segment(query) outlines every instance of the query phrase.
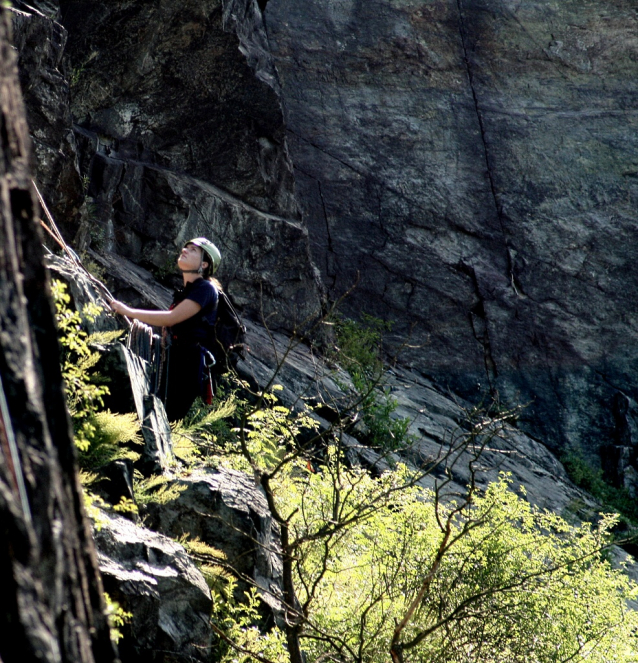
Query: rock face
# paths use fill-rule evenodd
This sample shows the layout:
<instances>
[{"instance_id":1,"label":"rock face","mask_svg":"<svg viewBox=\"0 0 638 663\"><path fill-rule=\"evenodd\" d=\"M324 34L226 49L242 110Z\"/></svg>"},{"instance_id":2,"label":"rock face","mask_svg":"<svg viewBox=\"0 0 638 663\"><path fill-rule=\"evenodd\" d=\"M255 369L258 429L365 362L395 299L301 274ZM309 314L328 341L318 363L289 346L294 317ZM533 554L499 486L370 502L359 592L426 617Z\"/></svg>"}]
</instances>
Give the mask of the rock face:
<instances>
[{"instance_id":1,"label":"rock face","mask_svg":"<svg viewBox=\"0 0 638 663\"><path fill-rule=\"evenodd\" d=\"M69 84L62 71L62 60L67 39L67 30L57 21L58 15L57 1L24 3L20 1L13 3L14 42L19 54L20 83L24 95L28 122L35 155L35 178L41 191L56 217L64 222L65 227L72 227L78 222L83 195L79 172L75 138L72 129Z\"/></svg>"},{"instance_id":2,"label":"rock face","mask_svg":"<svg viewBox=\"0 0 638 663\"><path fill-rule=\"evenodd\" d=\"M515 5L506 0L387 0L359 1L220 0L152 5L140 1L104 3L64 0L59 14L69 37L67 49L75 138L60 129L68 120L66 84L56 73L64 37L62 27L36 28L45 18L18 18L31 114L45 144L60 147L70 183L75 139L88 198L82 214L74 214L83 193L63 194L55 209L69 209L68 231L106 256L115 252L163 277L171 270L177 247L192 235L211 234L225 255L219 275L246 314L268 317L272 326L290 329L319 311L322 293L309 250L331 295L339 295L357 280L359 285L344 307L353 316L363 311L395 321L396 341L411 335L402 360L440 386L472 399L494 390L509 403L530 403L520 423L527 432L556 449L581 448L593 457L621 435L613 404L621 397L637 402L638 342L632 303L638 288L635 241L638 147L634 135L638 64L637 13L631 0L581 2L541 0ZM58 128L39 120L55 98L65 119ZM38 4L43 15L57 17L53 0ZM42 33L44 47L35 49L34 32ZM37 83L41 66L53 74Z\"/></svg>"},{"instance_id":3,"label":"rock face","mask_svg":"<svg viewBox=\"0 0 638 663\"><path fill-rule=\"evenodd\" d=\"M255 315L271 316L272 324L289 325L317 314L320 307L320 285L309 257L308 236L300 222L275 71L266 44L260 9L252 0L194 2L154 5L145 2L100 4L80 1L61 2L61 12L70 35L68 50L73 81L72 93L82 172L89 180L90 212L85 229L79 232L100 249L113 250L161 275L174 270L177 251L187 239L200 235L212 236L223 254L220 276L237 302Z\"/></svg>"},{"instance_id":4,"label":"rock face","mask_svg":"<svg viewBox=\"0 0 638 663\"><path fill-rule=\"evenodd\" d=\"M178 537L186 534L224 552L229 565L236 571L240 580L238 599L250 587L255 586L259 589L261 597L277 616L281 611L282 564L280 556L279 530L270 513L265 497L248 475L240 472L221 470L217 472L200 470L187 477L179 479L178 483L187 488L178 498L165 505L150 505L148 522L156 530L173 537Z\"/></svg>"},{"instance_id":5,"label":"rock face","mask_svg":"<svg viewBox=\"0 0 638 663\"><path fill-rule=\"evenodd\" d=\"M24 105L19 89L16 52L10 40L11 27L8 7L0 5L0 212L0 587L0 658L6 663L29 660L45 663L115 663L116 655L110 640L93 543L82 503L72 431L65 403L51 293L45 269L36 212L36 198L31 183L31 151Z\"/></svg>"},{"instance_id":6,"label":"rock face","mask_svg":"<svg viewBox=\"0 0 638 663\"><path fill-rule=\"evenodd\" d=\"M524 422L528 431L553 446L578 445L592 452L615 436L612 401L617 392L636 399L638 341L633 302L638 285L635 236L638 148L635 134L638 69L638 14L631 0L580 2L478 0L340 2L271 0L264 11L269 40L279 73L286 113L288 143L295 170L297 193L308 225L314 257L329 288L339 294L361 276L347 309L394 319L399 336L416 323L410 341L416 348L403 355L414 367L468 397L491 387L513 402L530 403Z\"/></svg>"},{"instance_id":7,"label":"rock face","mask_svg":"<svg viewBox=\"0 0 638 663\"><path fill-rule=\"evenodd\" d=\"M101 513L94 533L98 552L99 563L106 590L111 598L119 603L121 608L133 615L122 631L124 637L120 645L121 661L140 661L162 663L187 660L194 661L209 661L212 632L208 624L212 605L210 591L202 575L182 547L167 537L134 524L125 518Z\"/></svg>"},{"instance_id":8,"label":"rock face","mask_svg":"<svg viewBox=\"0 0 638 663\"><path fill-rule=\"evenodd\" d=\"M432 487L436 479L442 479L444 467L451 467L453 481L446 491L463 493L470 480L471 449L462 449L458 442L469 427L467 413L472 407L470 403L442 394L434 383L417 372L398 367L389 372L385 386L398 405L392 416L410 420L409 432L416 441L399 454L380 454L363 445L350 435L341 434L340 438L352 462L368 468L377 473L390 468L389 461L404 461L419 466L440 458L442 464L421 483L427 487ZM601 509L590 496L572 483L562 466L543 444L511 426L503 426L481 455L476 480L480 488L497 479L500 472L510 473L514 489L524 485L527 499L538 507L555 512L567 518L591 519ZM249 325L251 351L246 360L239 363L238 368L242 377L263 387L276 375L275 381L284 387L277 395L287 407L297 408L303 397L331 408L344 407L349 401L341 386L348 384L348 376L342 372L338 373L310 351L307 346L294 342L280 333L270 333L256 325ZM331 423L318 416L322 430L327 430ZM456 440L453 447L460 451L448 455L452 440ZM286 362L280 363L285 354Z\"/></svg>"}]
</instances>

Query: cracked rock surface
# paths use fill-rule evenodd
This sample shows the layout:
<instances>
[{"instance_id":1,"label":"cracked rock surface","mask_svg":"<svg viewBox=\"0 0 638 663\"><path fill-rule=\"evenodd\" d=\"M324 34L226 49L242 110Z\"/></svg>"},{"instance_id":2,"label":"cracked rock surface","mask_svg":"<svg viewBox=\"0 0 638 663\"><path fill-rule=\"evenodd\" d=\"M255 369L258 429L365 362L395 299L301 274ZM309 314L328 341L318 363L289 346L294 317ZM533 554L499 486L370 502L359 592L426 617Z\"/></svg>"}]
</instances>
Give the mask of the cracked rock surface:
<instances>
[{"instance_id":1,"label":"cracked rock surface","mask_svg":"<svg viewBox=\"0 0 638 663\"><path fill-rule=\"evenodd\" d=\"M34 137L53 149L36 154L42 171L63 153L65 184L45 183L55 210L65 210L69 234L103 254L119 253L165 281L177 247L190 236L209 233L218 239L224 258L219 276L245 313L288 331L320 310L324 286L336 297L358 281L344 311L393 319L396 344L408 339L401 361L431 378L438 387L474 401L496 389L504 402L528 404L520 426L555 449L580 448L593 458L620 435L612 404L619 398L638 401L638 320L634 312L638 281L635 205L638 198L638 143L635 132L638 85L638 14L632 0L553 1L465 0L292 1L214 0L156 5L137 1L103 4L72 0L38 2L41 13L21 8L15 18ZM60 65L68 29L67 65ZM75 151L86 196L79 190ZM70 135L69 107L77 124Z\"/></svg>"},{"instance_id":2,"label":"cracked rock surface","mask_svg":"<svg viewBox=\"0 0 638 663\"><path fill-rule=\"evenodd\" d=\"M300 222L291 163L288 155L279 89L258 6L251 0L194 0L156 5L141 1L102 4L80 0L63 0L60 4L64 24L70 34L66 51L72 76L72 104L81 170L86 182L89 212L75 233L101 251L113 251L152 271L157 278L173 271L177 252L189 238L205 235L214 238L223 256L219 277L237 302L256 316L263 314L281 327L317 314L321 305L321 288L316 270L310 261L307 230Z\"/></svg>"},{"instance_id":3,"label":"cracked rock surface","mask_svg":"<svg viewBox=\"0 0 638 663\"><path fill-rule=\"evenodd\" d=\"M94 533L100 569L106 591L125 610L132 613L132 618L123 631L125 636L120 645L121 661L150 661L165 663L187 660L194 661L209 661L212 633L208 625L212 603L210 591L202 575L182 546L165 536L136 525L122 516L112 516L102 511Z\"/></svg>"},{"instance_id":4,"label":"cracked rock surface","mask_svg":"<svg viewBox=\"0 0 638 663\"><path fill-rule=\"evenodd\" d=\"M634 312L638 281L638 245L635 240L638 148L636 132L638 89L638 11L631 0L579 2L480 0L383 0L338 2L269 0L264 16L287 112L287 133L299 198L310 233L314 258L331 292L340 294L359 278L359 284L346 306L394 321L398 337L415 324L404 359L445 387L471 398L492 388L512 403L529 403L521 425L554 447L580 446L592 454L616 435L611 403L618 393L636 399L638 367L638 326Z\"/></svg>"}]
</instances>

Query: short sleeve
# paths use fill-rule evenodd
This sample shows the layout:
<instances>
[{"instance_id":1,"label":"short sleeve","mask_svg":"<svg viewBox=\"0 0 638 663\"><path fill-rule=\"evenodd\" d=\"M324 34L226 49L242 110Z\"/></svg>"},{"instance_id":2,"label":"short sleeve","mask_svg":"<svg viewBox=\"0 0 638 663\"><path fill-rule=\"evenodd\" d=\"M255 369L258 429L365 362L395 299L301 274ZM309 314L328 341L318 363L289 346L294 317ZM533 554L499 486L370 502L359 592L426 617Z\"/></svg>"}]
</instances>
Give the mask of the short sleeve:
<instances>
[{"instance_id":1,"label":"short sleeve","mask_svg":"<svg viewBox=\"0 0 638 663\"><path fill-rule=\"evenodd\" d=\"M193 288L188 291L185 295L185 299L189 299L200 305L203 310L207 310L212 304L213 308L217 298L217 292L215 286L210 282L202 279L202 280L195 283Z\"/></svg>"}]
</instances>

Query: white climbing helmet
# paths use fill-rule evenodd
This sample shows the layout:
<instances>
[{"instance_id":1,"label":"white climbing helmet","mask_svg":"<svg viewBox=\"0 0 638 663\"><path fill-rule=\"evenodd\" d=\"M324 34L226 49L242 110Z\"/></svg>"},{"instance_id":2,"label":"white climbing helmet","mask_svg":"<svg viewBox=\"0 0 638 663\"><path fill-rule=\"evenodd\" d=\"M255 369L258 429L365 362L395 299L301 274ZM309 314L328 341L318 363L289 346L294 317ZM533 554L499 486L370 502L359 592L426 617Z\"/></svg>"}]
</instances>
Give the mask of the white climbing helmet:
<instances>
[{"instance_id":1,"label":"white climbing helmet","mask_svg":"<svg viewBox=\"0 0 638 663\"><path fill-rule=\"evenodd\" d=\"M198 237L187 241L184 246L188 244L193 244L201 248L207 256L212 266L212 273L215 273L218 268L221 261L221 255L216 245L206 238L202 237Z\"/></svg>"}]
</instances>

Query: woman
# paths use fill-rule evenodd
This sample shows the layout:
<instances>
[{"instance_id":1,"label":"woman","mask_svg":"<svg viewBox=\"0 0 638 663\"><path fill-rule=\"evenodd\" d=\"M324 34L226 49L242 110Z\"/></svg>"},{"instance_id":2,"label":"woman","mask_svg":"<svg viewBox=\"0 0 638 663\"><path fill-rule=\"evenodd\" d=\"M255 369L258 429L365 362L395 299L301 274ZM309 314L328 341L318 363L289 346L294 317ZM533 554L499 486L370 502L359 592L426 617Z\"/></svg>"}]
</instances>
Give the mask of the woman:
<instances>
[{"instance_id":1,"label":"woman","mask_svg":"<svg viewBox=\"0 0 638 663\"><path fill-rule=\"evenodd\" d=\"M112 309L120 314L154 326L170 327L171 343L167 374L166 405L167 416L170 421L182 419L187 413L195 398L204 396L206 385L206 365L212 356L208 347L211 343L212 332L216 318L220 284L212 275L217 269L221 260L220 252L215 245L206 238L201 237L187 241L178 258L177 265L183 276L184 288L176 293L169 311L156 311L132 308L115 299L111 304Z\"/></svg>"}]
</instances>

